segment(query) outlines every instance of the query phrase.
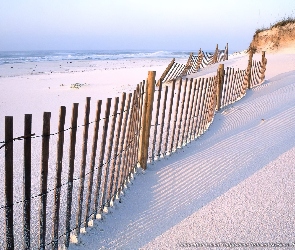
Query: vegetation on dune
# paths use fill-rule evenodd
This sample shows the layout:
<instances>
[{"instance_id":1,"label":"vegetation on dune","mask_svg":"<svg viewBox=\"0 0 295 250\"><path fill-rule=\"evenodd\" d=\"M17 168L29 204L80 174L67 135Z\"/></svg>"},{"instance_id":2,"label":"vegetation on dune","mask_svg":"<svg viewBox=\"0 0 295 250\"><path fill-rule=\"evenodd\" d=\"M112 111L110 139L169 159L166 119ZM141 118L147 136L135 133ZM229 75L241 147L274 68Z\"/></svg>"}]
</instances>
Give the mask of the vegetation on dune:
<instances>
[{"instance_id":1,"label":"vegetation on dune","mask_svg":"<svg viewBox=\"0 0 295 250\"><path fill-rule=\"evenodd\" d=\"M254 37L258 35L260 33L266 30L268 30L274 28L282 27L288 24L292 24L295 23L295 17L285 17L280 20L274 23L275 24L269 24L271 25L267 28L264 27L256 29L255 34L254 32Z\"/></svg>"},{"instance_id":2,"label":"vegetation on dune","mask_svg":"<svg viewBox=\"0 0 295 250\"><path fill-rule=\"evenodd\" d=\"M247 51L249 53L251 50L254 54L255 53L258 51L257 42L261 40L266 41L267 39L271 39L272 44L271 47L268 47L272 50L274 50L278 49L281 43L281 36L284 35L286 30L284 29L280 29L281 28L289 24L294 24L295 22L295 17L294 17L288 16L290 17L285 17L278 21L277 21L269 26L270 27L264 27L256 29L256 30L253 36L253 39ZM279 31L277 37L273 37L269 38L265 37L261 38L258 37L258 34L264 31L271 30L274 28L279 28ZM291 28L287 30L290 32L291 32L291 30L289 30L294 28L289 27Z\"/></svg>"}]
</instances>

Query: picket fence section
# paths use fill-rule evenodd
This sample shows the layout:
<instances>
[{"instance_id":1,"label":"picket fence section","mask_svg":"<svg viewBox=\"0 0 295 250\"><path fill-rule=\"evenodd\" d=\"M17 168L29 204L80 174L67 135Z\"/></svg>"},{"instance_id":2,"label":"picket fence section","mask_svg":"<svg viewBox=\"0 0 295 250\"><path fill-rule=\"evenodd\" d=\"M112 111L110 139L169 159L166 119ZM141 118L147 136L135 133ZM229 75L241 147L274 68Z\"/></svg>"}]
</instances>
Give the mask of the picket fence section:
<instances>
[{"instance_id":1,"label":"picket fence section","mask_svg":"<svg viewBox=\"0 0 295 250\"><path fill-rule=\"evenodd\" d=\"M160 82L166 82L171 81L179 77L187 76L188 75L197 72L199 69L204 68L210 65L227 60L228 60L228 43L225 48L225 50L219 50L217 45L214 53L205 52L200 49L198 53L198 55L193 55L195 54L191 53L186 64L186 65L175 62L175 58L172 59L172 60L163 73L160 78L157 85L159 86Z\"/></svg>"},{"instance_id":2,"label":"picket fence section","mask_svg":"<svg viewBox=\"0 0 295 250\"><path fill-rule=\"evenodd\" d=\"M51 112L44 112L43 121L43 132L39 136L32 133L32 114L25 115L24 128L24 135L15 138L13 130L13 117L9 116L5 117L5 139L0 142L0 159L4 169L4 195L3 204L0 208L4 213L0 219L6 226L0 237L1 249L57 249L63 246L68 247L69 243L79 240L79 234L93 224L93 220L100 219L104 212L118 199L133 177L138 167L146 170L147 164L172 153L197 138L205 132L213 121L216 111L242 98L247 90L260 84L264 81L267 60L263 51L261 62L252 61L253 55L250 50L247 70L229 68L224 69L224 65L220 63L216 76L205 78L189 78L189 74L201 67L200 57L205 64L223 60L227 57L226 53L213 54L211 60L201 51L198 58L190 55L187 65L183 67L179 78L169 77L174 64L174 59L168 66L156 86L155 72L149 72L148 79L139 84L133 92L113 99L108 98L104 104L102 100L97 101L94 121L90 121L91 99L86 97L83 125L78 125L78 103L73 104L70 127L66 128L66 107L60 108L57 132L52 133ZM14 173L15 159L23 154L23 175ZM35 175L39 167L39 191L36 191ZM171 85L164 79L172 79ZM36 158L35 151L40 153ZM183 69L186 69L184 77ZM20 148L19 143L23 143Z\"/></svg>"}]
</instances>

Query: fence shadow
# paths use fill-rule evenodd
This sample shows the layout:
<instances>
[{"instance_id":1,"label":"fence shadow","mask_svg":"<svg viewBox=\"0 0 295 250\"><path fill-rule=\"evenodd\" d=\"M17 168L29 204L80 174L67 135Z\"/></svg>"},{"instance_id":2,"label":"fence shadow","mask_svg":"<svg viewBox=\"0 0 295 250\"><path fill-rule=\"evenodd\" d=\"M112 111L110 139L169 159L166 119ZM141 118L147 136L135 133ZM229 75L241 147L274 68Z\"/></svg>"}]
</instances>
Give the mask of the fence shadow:
<instances>
[{"instance_id":1,"label":"fence shadow","mask_svg":"<svg viewBox=\"0 0 295 250\"><path fill-rule=\"evenodd\" d=\"M294 90L286 94L286 99L278 103L274 111L264 122L259 121L252 123L252 117L251 113L255 112L255 117L264 117L269 110L257 109L257 104L264 106L264 94L258 102L248 102L249 116L242 116L238 111L225 114L219 113L215 116L216 121L211 125L210 130L199 139L188 144L184 149L180 149L169 157L148 165L148 169L144 175L139 175L131 188L122 199L122 203L118 205L118 209L103 221L98 223L98 227L83 237L81 245L85 244L88 249L96 249L103 246L107 248L131 249L143 247L143 246L200 209L265 166L283 153L295 146L295 137L294 133L295 125L291 118L295 115L294 104L289 96L294 95ZM240 123L247 122L246 126L239 127L233 134L227 127L232 120L236 120ZM293 105L289 108L283 103L289 98ZM95 243L91 244L90 239L96 234ZM276 94L275 91L266 101L270 101ZM217 143L212 143L216 138L220 138ZM219 118L223 116L223 122L219 122ZM243 107L243 102L238 107ZM211 142L205 143L211 138ZM295 88L293 84L290 88ZM281 123L282 119L286 122Z\"/></svg>"},{"instance_id":2,"label":"fence shadow","mask_svg":"<svg viewBox=\"0 0 295 250\"><path fill-rule=\"evenodd\" d=\"M205 55L201 51L195 58L192 53L183 71L175 75L166 69L167 77L172 80L172 86L167 86L160 77L158 89L155 85L155 72L150 70L147 82L139 83L133 93L123 93L122 98L116 97L113 102L109 97L104 105L100 99L97 103L95 121L90 121L90 98L86 99L84 118L84 124L77 124L78 104L73 104L71 127L65 129L66 107L60 109L58 132L52 133L50 129L51 112L45 112L43 118L43 135L32 134L32 115L26 115L24 136L13 138L13 117L9 116L5 117L5 140L1 142L1 158L5 163L5 204L0 208L5 210L6 228L6 249L19 248L21 244L26 244L27 248L40 246L41 250L50 247L56 249L69 246L70 240L79 242L79 236L98 218L112 205L114 199L121 196L121 192L134 174L138 165L145 171L146 164L158 160L165 163L156 172L155 176L148 180L144 178L146 193L139 188L133 196L127 210L122 209L126 214L116 213L121 216L120 223L130 228L124 233L116 235L124 241L130 239L134 240L135 233L142 236L147 231L154 236L164 231L182 218L182 205L191 212L212 200L216 190L222 190L223 183L240 175L232 160L244 152L247 157L248 148L237 148L236 141L245 140L242 133L233 134L243 128L247 130L255 129L256 123L251 123L246 126L231 126L237 122L239 117L247 117L260 110L255 107L236 112L230 105L244 97L247 89L259 86L264 80L267 60L263 51L261 62L252 61L253 54L250 53L247 70L237 70L233 68L224 69L224 64L219 65L216 75L205 78L181 78L197 70L205 57L203 67L224 60L226 53L222 56L217 46L214 54ZM20 146L13 148L14 142L20 140L24 142L24 163L15 164L18 169L23 166L25 183L23 184L25 196L15 201L14 197L21 197L19 179L12 176L19 171L14 171L14 153L23 151ZM39 194L32 196L32 182L37 166L41 163ZM21 218L16 216L15 204L24 204L24 227L13 227L20 222ZM30 154L39 146L35 142L40 137L41 162ZM132 213L136 210L136 226L124 219L128 213ZM37 198L41 201L39 211L30 205L33 198ZM185 145L190 149L197 148L193 155L181 154ZM220 113L215 113L223 107L227 107L221 112L228 117L223 121ZM212 141L204 134L211 127ZM83 134L76 136L78 126L83 128ZM68 154L64 154L64 145L70 145ZM39 232L31 233L30 224L34 229L39 227ZM207 144L201 139L207 137L212 144ZM65 131L70 131L70 138L64 136ZM222 121L212 126L213 119ZM212 150L216 151L215 158L209 158L212 154ZM94 124L94 130L90 131L90 124ZM58 146L56 151L52 151L52 146ZM220 123L224 128L215 128ZM245 159L243 169L249 161ZM154 170L151 168L144 177ZM112 238L111 244L118 241ZM50 141L50 137L58 139ZM172 153L171 159L166 158ZM200 140L193 142L199 136ZM35 167L32 169L32 159ZM167 200L171 206L166 206ZM12 192L17 188L17 193ZM138 208L133 208L137 204Z\"/></svg>"}]
</instances>

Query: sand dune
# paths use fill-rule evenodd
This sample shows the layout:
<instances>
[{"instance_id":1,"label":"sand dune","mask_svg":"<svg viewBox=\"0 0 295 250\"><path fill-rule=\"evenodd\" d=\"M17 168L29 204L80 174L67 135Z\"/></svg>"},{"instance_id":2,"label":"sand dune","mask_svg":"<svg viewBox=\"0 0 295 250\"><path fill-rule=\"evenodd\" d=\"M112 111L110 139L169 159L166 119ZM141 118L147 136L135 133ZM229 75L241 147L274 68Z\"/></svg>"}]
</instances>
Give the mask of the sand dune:
<instances>
[{"instance_id":1,"label":"sand dune","mask_svg":"<svg viewBox=\"0 0 295 250\"><path fill-rule=\"evenodd\" d=\"M295 53L295 22L291 22L284 25L278 25L268 29L260 31L258 30L254 36L250 46L251 47L258 52L265 51L269 53L283 53L287 54L291 53Z\"/></svg>"}]
</instances>

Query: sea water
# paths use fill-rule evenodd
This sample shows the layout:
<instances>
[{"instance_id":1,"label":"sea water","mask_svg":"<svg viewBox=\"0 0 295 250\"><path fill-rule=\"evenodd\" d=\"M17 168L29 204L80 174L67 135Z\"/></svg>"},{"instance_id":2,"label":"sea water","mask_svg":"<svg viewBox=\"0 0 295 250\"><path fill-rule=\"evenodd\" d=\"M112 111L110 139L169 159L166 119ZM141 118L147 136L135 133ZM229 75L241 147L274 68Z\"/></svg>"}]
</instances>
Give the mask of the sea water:
<instances>
[{"instance_id":1,"label":"sea water","mask_svg":"<svg viewBox=\"0 0 295 250\"><path fill-rule=\"evenodd\" d=\"M98 60L109 60L132 59L157 58L161 59L166 58L187 58L192 51L154 51L126 50L79 50L59 51L50 50L46 51L0 51L0 65L5 64L23 63L30 62L58 61L79 60L89 60L93 61Z\"/></svg>"}]
</instances>

